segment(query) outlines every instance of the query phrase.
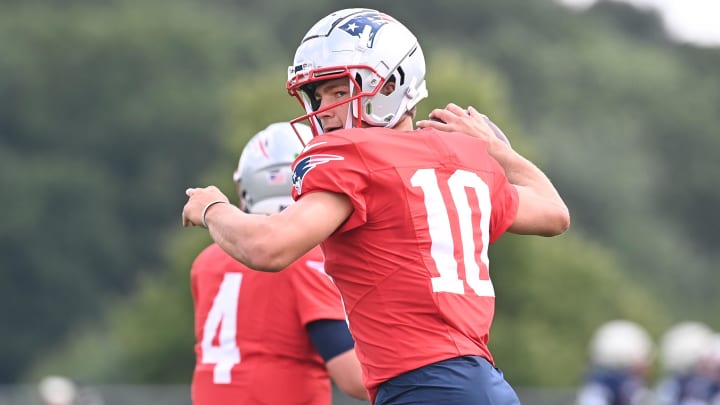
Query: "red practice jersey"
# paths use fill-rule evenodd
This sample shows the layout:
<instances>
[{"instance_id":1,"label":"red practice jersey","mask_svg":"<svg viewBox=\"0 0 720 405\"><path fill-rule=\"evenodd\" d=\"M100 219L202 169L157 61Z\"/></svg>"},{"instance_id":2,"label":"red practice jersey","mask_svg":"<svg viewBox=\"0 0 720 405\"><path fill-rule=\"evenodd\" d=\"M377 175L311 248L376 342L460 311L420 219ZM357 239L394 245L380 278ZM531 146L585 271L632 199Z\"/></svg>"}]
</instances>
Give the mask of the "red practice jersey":
<instances>
[{"instance_id":1,"label":"red practice jersey","mask_svg":"<svg viewBox=\"0 0 720 405\"><path fill-rule=\"evenodd\" d=\"M306 329L308 323L322 319L345 320L344 310L338 290L323 270L323 257L320 248L315 248L280 273L265 273L251 270L229 256L215 243L204 250L194 262L191 273L191 288L195 307L196 363L192 384L193 405L299 404L326 405L331 403L331 385L324 361L314 348Z\"/></svg>"},{"instance_id":2,"label":"red practice jersey","mask_svg":"<svg viewBox=\"0 0 720 405\"><path fill-rule=\"evenodd\" d=\"M464 355L477 355L493 361L487 345L494 312L495 295L489 275L488 248L513 223L518 207L517 191L508 181L500 164L487 154L487 142L463 134L441 132L431 129L403 132L382 128L366 128L337 131L315 137L293 164L294 198L298 199L317 190L347 194L355 210L335 233L322 244L326 259L325 266L343 296L351 330L367 387L373 398L379 383L405 372L446 359Z\"/></svg>"}]
</instances>

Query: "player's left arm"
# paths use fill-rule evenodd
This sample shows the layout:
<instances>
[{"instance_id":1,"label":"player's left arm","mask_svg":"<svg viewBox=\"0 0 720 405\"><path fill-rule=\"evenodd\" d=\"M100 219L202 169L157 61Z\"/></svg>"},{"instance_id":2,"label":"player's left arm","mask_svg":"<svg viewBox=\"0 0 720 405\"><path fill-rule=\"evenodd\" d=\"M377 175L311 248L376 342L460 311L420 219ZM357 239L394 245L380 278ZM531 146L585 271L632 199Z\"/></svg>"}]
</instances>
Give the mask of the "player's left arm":
<instances>
[{"instance_id":1,"label":"player's left arm","mask_svg":"<svg viewBox=\"0 0 720 405\"><path fill-rule=\"evenodd\" d=\"M354 209L346 195L329 192L317 192L309 193L281 212L270 216L247 214L228 202L227 198L215 185L204 188L193 188L185 191L189 198L183 210L183 226L203 226L203 214L213 240L232 257L251 268L259 271L276 272L281 271L328 237L349 217ZM214 204L207 209L207 205L217 200L224 202Z\"/></svg>"},{"instance_id":2,"label":"player's left arm","mask_svg":"<svg viewBox=\"0 0 720 405\"><path fill-rule=\"evenodd\" d=\"M488 146L487 151L502 167L508 180L517 190L519 202L515 220L507 231L518 234L552 236L564 233L570 226L569 210L558 192L548 177L532 162L511 148L509 144L494 132L487 117L471 107L464 109L451 103L444 109L434 109L429 116L439 121L427 120L419 121L417 126L434 128L443 131L464 133L486 141Z\"/></svg>"}]
</instances>

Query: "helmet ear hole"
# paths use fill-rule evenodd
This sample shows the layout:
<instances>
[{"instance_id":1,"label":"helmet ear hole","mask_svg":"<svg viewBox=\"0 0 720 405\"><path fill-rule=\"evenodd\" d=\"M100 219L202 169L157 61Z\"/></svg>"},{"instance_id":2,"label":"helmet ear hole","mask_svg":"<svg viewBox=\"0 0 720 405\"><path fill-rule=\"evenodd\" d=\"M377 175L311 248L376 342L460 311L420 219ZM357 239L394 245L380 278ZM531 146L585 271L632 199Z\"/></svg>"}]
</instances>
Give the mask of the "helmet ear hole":
<instances>
[{"instance_id":1,"label":"helmet ear hole","mask_svg":"<svg viewBox=\"0 0 720 405\"><path fill-rule=\"evenodd\" d=\"M405 82L405 75L404 71L401 66L398 66L397 71L400 78L399 84L401 85L399 86L403 86ZM394 80L394 74L392 77L393 77Z\"/></svg>"},{"instance_id":2,"label":"helmet ear hole","mask_svg":"<svg viewBox=\"0 0 720 405\"><path fill-rule=\"evenodd\" d=\"M320 103L315 97L315 90L319 83L310 83L303 86L301 86L300 90L305 93L305 97L310 101L311 107L313 111L317 111L320 107Z\"/></svg>"},{"instance_id":3,"label":"helmet ear hole","mask_svg":"<svg viewBox=\"0 0 720 405\"><path fill-rule=\"evenodd\" d=\"M380 91L381 94L387 96L391 95L395 91L396 87L396 82L395 75L392 75L383 86L381 90Z\"/></svg>"}]
</instances>

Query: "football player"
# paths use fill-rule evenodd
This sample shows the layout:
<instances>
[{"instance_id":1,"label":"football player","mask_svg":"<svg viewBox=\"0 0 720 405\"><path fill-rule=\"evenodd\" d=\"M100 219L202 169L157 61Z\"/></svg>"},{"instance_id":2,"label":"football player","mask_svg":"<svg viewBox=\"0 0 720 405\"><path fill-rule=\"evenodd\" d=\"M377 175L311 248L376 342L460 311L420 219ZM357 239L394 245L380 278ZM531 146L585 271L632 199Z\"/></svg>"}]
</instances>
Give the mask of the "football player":
<instances>
[{"instance_id":1,"label":"football player","mask_svg":"<svg viewBox=\"0 0 720 405\"><path fill-rule=\"evenodd\" d=\"M297 202L279 214L265 217L249 216L226 203L227 199L215 186L185 190L189 198L183 210L183 225L206 225L213 239L233 257L260 271L278 271L322 241L326 268L342 294L363 372L364 381L375 404L519 404L518 397L495 364L487 345L494 311L495 295L489 272L488 247L505 232L551 236L563 233L570 226L568 208L543 172L497 137L478 111L453 105L431 111L430 120L418 121L419 131L412 128L416 104L426 96L424 54L414 35L397 20L374 9L346 9L332 13L315 24L305 35L290 66L287 88L303 105L307 113L292 122L309 121L315 135L293 165L293 196Z\"/></svg>"},{"instance_id":2,"label":"football player","mask_svg":"<svg viewBox=\"0 0 720 405\"><path fill-rule=\"evenodd\" d=\"M194 261L191 272L191 289L195 307L196 363L192 385L193 405L264 404L305 404L331 405L331 378L342 391L353 397L367 399L367 392L362 384L361 373L339 292L323 269L323 255L318 246L288 265L282 273L274 274L252 271L225 253L216 243L205 249ZM279 212L292 203L290 165L301 149L301 144L289 123L275 123L252 137L243 150L234 176L239 200L239 209L252 214L271 214ZM301 132L310 136L310 127L300 127Z\"/></svg>"},{"instance_id":3,"label":"football player","mask_svg":"<svg viewBox=\"0 0 720 405\"><path fill-rule=\"evenodd\" d=\"M634 322L626 320L613 320L602 325L596 330L590 343L590 366L578 395L577 405L642 405L651 403L651 392L647 385L647 375L652 365L654 344L646 330L640 325Z\"/></svg>"},{"instance_id":4,"label":"football player","mask_svg":"<svg viewBox=\"0 0 720 405\"><path fill-rule=\"evenodd\" d=\"M714 332L708 325L697 321L681 321L671 326L663 335L660 342L660 351L663 374L656 389L658 405L713 404L710 400L714 390L712 377L703 366L703 361L708 349L712 347Z\"/></svg>"}]
</instances>

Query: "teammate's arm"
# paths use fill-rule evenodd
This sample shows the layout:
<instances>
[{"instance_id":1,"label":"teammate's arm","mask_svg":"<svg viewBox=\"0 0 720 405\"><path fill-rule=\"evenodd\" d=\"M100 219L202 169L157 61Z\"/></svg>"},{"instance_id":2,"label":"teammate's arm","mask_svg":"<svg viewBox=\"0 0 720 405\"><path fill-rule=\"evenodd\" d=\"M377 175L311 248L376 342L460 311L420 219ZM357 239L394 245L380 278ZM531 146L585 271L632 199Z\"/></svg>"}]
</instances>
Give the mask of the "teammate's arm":
<instances>
[{"instance_id":1,"label":"teammate's arm","mask_svg":"<svg viewBox=\"0 0 720 405\"><path fill-rule=\"evenodd\" d=\"M183 226L202 225L202 216L205 211L205 220L214 241L232 257L251 268L259 271L279 272L331 235L352 213L353 207L348 197L342 194L327 192L314 192L306 195L280 213L268 216L247 214L229 203L217 203L204 210L208 204L217 200L228 201L227 197L214 185L204 188L192 188L185 191L189 198L183 210Z\"/></svg>"},{"instance_id":2,"label":"teammate's arm","mask_svg":"<svg viewBox=\"0 0 720 405\"><path fill-rule=\"evenodd\" d=\"M349 396L359 399L368 399L368 394L362 382L360 364L354 349L354 341L344 320L318 320L307 325L308 333L314 346L325 362L330 377L340 390Z\"/></svg>"}]
</instances>

